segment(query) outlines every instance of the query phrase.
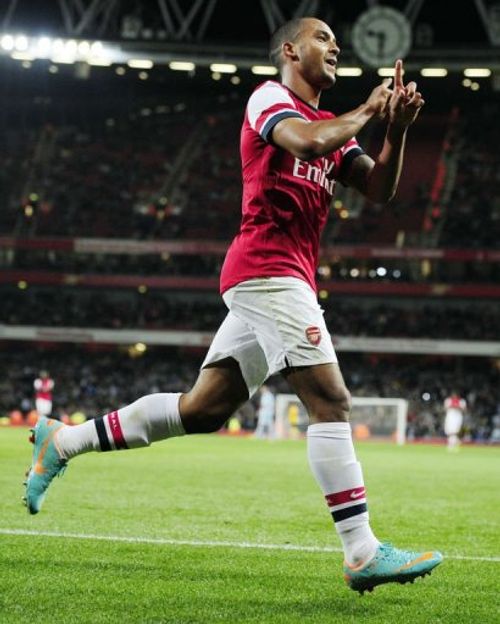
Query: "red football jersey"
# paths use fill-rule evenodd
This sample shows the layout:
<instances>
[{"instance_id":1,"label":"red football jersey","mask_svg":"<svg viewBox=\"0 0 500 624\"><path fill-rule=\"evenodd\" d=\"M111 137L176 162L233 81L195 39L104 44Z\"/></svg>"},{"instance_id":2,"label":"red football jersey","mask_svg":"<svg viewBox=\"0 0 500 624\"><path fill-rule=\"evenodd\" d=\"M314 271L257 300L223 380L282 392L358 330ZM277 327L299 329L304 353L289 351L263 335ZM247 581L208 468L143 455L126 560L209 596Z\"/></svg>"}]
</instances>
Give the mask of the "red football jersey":
<instances>
[{"instance_id":1,"label":"red football jersey","mask_svg":"<svg viewBox=\"0 0 500 624\"><path fill-rule=\"evenodd\" d=\"M335 117L332 113L314 108L278 82L267 81L257 87L249 98L241 131L240 149L243 181L242 218L239 232L228 249L221 272L220 289L222 293L240 282L251 279L275 276L292 276L304 280L315 290L320 237L328 217L330 206L336 183L353 159L364 152L353 137L344 146L328 155L311 161L303 161L272 143L272 128L281 120L288 117L299 117L309 121L331 119Z\"/></svg>"},{"instance_id":2,"label":"red football jersey","mask_svg":"<svg viewBox=\"0 0 500 624\"><path fill-rule=\"evenodd\" d=\"M54 381L49 378L41 379L43 378L37 378L34 382L34 386L36 391L35 396L36 399L40 399L39 398L51 401L52 399L52 393L54 386Z\"/></svg>"},{"instance_id":3,"label":"red football jersey","mask_svg":"<svg viewBox=\"0 0 500 624\"><path fill-rule=\"evenodd\" d=\"M466 407L466 401L462 398L457 395L451 395L445 399L445 409L456 409L460 410L465 411Z\"/></svg>"}]
</instances>

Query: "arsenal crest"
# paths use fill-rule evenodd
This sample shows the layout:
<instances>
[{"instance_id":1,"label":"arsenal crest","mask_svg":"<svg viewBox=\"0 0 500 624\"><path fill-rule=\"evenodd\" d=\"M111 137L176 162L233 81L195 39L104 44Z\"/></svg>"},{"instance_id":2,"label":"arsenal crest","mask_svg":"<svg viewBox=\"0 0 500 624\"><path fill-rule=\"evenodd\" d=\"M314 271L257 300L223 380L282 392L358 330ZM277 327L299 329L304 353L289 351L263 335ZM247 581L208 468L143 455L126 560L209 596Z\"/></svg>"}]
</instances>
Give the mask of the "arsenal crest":
<instances>
[{"instance_id":1,"label":"arsenal crest","mask_svg":"<svg viewBox=\"0 0 500 624\"><path fill-rule=\"evenodd\" d=\"M313 326L309 326L305 331L306 337L309 342L314 346L320 345L319 344L321 340L321 331L319 327Z\"/></svg>"}]
</instances>

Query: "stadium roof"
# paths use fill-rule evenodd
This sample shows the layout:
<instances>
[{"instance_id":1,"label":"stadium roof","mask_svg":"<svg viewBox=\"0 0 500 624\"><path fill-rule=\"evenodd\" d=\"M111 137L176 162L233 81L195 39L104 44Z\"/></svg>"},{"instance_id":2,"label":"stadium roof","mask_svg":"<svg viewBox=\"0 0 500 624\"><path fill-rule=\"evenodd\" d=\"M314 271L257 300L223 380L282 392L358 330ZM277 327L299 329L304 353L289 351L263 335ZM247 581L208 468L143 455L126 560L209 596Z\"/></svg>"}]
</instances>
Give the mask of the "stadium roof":
<instances>
[{"instance_id":1,"label":"stadium roof","mask_svg":"<svg viewBox=\"0 0 500 624\"><path fill-rule=\"evenodd\" d=\"M99 40L111 44L126 57L137 56L146 57L156 62L192 59L199 63L209 64L217 60L233 61L246 66L267 61L267 43L270 33L283 22L294 16L315 15L331 24L341 44L343 63L364 65L352 42L353 25L365 11L381 4L373 0L354 0L347 2L325 0L57 0L6 0L0 9L0 29L4 37L25 35L29 38L54 38ZM466 66L485 66L500 70L500 5L488 0L469 0L454 4L444 0L388 0L383 6L395 9L406 16L413 38L406 59L407 67L446 64L452 69L462 69Z\"/></svg>"}]
</instances>

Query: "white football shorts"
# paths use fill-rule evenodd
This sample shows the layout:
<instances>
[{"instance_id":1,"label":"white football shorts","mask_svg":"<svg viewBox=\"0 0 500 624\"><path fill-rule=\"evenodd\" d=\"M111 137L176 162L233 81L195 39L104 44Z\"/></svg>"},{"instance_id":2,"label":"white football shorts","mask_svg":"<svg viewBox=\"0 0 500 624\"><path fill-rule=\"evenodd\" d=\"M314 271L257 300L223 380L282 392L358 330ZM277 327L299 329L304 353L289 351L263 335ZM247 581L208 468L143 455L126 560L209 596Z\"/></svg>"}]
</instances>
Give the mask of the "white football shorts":
<instances>
[{"instance_id":1,"label":"white football shorts","mask_svg":"<svg viewBox=\"0 0 500 624\"><path fill-rule=\"evenodd\" d=\"M444 425L444 431L446 436L453 435L458 435L461 431L463 420L463 415L461 410L455 409L448 409L446 413Z\"/></svg>"},{"instance_id":2,"label":"white football shorts","mask_svg":"<svg viewBox=\"0 0 500 624\"><path fill-rule=\"evenodd\" d=\"M231 356L238 362L251 397L268 377L288 367L310 366L337 362L337 357L323 317L324 313L318 302L316 295L306 282L294 277L269 277L250 280L240 283L224 293L223 298L229 311L215 336L201 368Z\"/></svg>"},{"instance_id":3,"label":"white football shorts","mask_svg":"<svg viewBox=\"0 0 500 624\"><path fill-rule=\"evenodd\" d=\"M52 401L42 398L36 398L35 403L37 412L39 416L49 416L52 411Z\"/></svg>"}]
</instances>

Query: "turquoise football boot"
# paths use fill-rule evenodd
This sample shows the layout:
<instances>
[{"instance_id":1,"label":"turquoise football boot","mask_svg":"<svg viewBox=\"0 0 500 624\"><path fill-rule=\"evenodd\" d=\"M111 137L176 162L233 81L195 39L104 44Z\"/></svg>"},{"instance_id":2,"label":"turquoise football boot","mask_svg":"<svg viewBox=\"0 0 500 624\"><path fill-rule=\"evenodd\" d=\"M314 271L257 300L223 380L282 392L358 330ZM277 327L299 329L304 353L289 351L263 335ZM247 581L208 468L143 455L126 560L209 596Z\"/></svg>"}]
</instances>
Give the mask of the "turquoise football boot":
<instances>
[{"instance_id":1,"label":"turquoise football boot","mask_svg":"<svg viewBox=\"0 0 500 624\"><path fill-rule=\"evenodd\" d=\"M344 577L347 584L350 588L362 594L366 591L372 591L375 586L392 582L398 582L402 584L413 581L418 577L430 574L433 569L442 562L443 556L438 552L426 552L422 553L400 550L387 543L382 543L378 548L373 558L368 562L359 566L352 566L344 561Z\"/></svg>"},{"instance_id":2,"label":"turquoise football boot","mask_svg":"<svg viewBox=\"0 0 500 624\"><path fill-rule=\"evenodd\" d=\"M26 487L26 494L23 499L30 514L37 514L40 510L46 495L46 491L54 477L63 473L68 462L61 458L56 446L55 435L65 425L55 420L40 416L29 440L34 444L32 464L27 474Z\"/></svg>"}]
</instances>

